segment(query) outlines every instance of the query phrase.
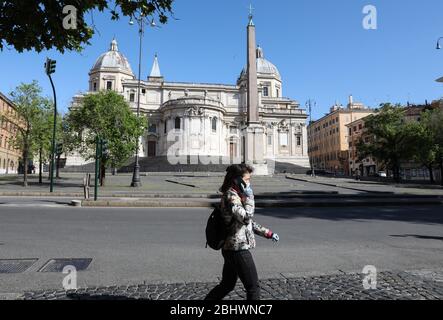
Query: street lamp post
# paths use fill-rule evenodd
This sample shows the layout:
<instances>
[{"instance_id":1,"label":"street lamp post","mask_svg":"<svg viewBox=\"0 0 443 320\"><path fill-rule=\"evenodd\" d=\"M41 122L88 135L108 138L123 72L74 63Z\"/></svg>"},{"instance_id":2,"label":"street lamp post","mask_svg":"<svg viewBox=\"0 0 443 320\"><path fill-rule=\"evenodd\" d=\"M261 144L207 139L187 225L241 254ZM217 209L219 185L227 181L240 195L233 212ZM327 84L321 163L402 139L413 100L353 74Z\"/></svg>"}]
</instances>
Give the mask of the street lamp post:
<instances>
[{"instance_id":1,"label":"street lamp post","mask_svg":"<svg viewBox=\"0 0 443 320\"><path fill-rule=\"evenodd\" d=\"M316 106L316 102L309 99L306 104L309 109L310 121L310 127L312 124L312 105ZM309 157L310 164L311 168L311 176L314 177L315 177L315 171L312 159L312 157ZM311 141L311 148L312 146L312 139ZM311 135L311 140L312 138L312 133ZM311 129L312 131L312 126ZM311 153L312 155L312 152Z\"/></svg>"},{"instance_id":2,"label":"street lamp post","mask_svg":"<svg viewBox=\"0 0 443 320\"><path fill-rule=\"evenodd\" d=\"M150 23L150 26L154 27L156 26L154 20L149 22L144 14L140 13L138 17L137 16L131 17L129 25L134 25L134 18L139 26L139 55L138 78L138 84L137 113L137 117L140 117L140 109L141 73L142 53L142 49L143 39L145 27L145 23ZM140 177L139 151L139 137L137 137L136 146L135 162L133 172L133 176L132 180L131 187L141 187L142 185Z\"/></svg>"}]
</instances>

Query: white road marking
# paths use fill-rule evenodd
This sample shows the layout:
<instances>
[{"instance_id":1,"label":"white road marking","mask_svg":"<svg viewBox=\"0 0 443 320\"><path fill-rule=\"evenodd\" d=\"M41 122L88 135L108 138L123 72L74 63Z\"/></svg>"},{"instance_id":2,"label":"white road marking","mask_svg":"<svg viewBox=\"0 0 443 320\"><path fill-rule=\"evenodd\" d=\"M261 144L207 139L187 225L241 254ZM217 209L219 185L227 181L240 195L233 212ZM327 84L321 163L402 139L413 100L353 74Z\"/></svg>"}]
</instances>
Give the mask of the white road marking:
<instances>
[{"instance_id":1,"label":"white road marking","mask_svg":"<svg viewBox=\"0 0 443 320\"><path fill-rule=\"evenodd\" d=\"M57 208L66 207L69 205L65 204L41 204L37 203L31 204L26 204L10 203L6 203L4 204L0 204L0 207L11 207L30 208L53 208Z\"/></svg>"}]
</instances>

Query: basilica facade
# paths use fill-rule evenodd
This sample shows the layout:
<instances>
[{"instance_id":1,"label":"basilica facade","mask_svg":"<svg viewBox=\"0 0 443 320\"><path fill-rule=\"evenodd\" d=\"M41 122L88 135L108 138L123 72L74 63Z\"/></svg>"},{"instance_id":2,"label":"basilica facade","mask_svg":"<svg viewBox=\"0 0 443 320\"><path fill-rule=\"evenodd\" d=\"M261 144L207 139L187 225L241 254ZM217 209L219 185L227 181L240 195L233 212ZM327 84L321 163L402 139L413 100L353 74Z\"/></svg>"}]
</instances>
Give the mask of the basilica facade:
<instances>
[{"instance_id":1,"label":"basilica facade","mask_svg":"<svg viewBox=\"0 0 443 320\"><path fill-rule=\"evenodd\" d=\"M173 155L199 156L209 156L217 158L229 158L235 161L246 162L245 156L248 143L245 130L248 126L248 89L250 80L248 74L248 65L240 72L235 84L215 84L178 82L168 81L160 71L159 58L155 56L149 78L141 80L139 93L139 81L134 74L129 62L114 39L111 43L108 51L104 53L97 59L89 73L89 91L74 98L72 108L77 107L85 94L92 94L101 90L113 90L124 96L135 113L139 104L141 115L147 118L149 127L140 142L140 157L170 156L172 151ZM254 152L259 152L261 159L293 164L305 168L309 168L306 114L297 101L284 97L284 88L281 75L277 67L265 58L263 49L254 45L253 58L256 69L252 68L256 84L250 88L256 88L256 97L252 100L256 106L258 120L254 124L262 129L254 148ZM68 158L67 165L78 165L82 162L80 157L73 155Z\"/></svg>"}]
</instances>

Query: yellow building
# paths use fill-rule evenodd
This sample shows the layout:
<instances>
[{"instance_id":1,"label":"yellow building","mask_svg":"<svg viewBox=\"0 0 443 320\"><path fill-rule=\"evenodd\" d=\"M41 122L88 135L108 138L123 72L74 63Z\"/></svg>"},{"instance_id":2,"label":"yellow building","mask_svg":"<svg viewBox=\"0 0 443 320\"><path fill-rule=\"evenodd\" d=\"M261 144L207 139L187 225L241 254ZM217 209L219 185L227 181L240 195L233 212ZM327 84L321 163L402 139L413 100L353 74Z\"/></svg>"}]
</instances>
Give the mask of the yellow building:
<instances>
[{"instance_id":1,"label":"yellow building","mask_svg":"<svg viewBox=\"0 0 443 320\"><path fill-rule=\"evenodd\" d=\"M329 113L320 119L310 124L308 128L308 151L312 166L318 170L324 170L339 174L349 174L349 162L348 158L349 144L348 140L349 132L346 125L352 122L374 113L374 111L366 107L360 103L354 103L352 96L350 96L348 104L346 108L341 106L336 105L331 108Z\"/></svg>"},{"instance_id":2,"label":"yellow building","mask_svg":"<svg viewBox=\"0 0 443 320\"><path fill-rule=\"evenodd\" d=\"M358 175L363 176L374 176L382 169L373 157L368 157L360 161L357 150L357 144L362 140L366 143L371 143L372 140L370 136L366 133L365 124L366 117L365 117L349 123L346 127L348 128L349 162L349 169L348 174L352 176Z\"/></svg>"},{"instance_id":3,"label":"yellow building","mask_svg":"<svg viewBox=\"0 0 443 320\"><path fill-rule=\"evenodd\" d=\"M21 154L20 150L14 149L10 142L11 137L15 136L18 132L16 126L10 122L3 120L1 116L0 117L0 174L13 174L17 173L18 168L19 164L19 159L21 158ZM16 109L14 103L1 93L0 94L0 115L5 115L9 118L17 118L17 114Z\"/></svg>"}]
</instances>

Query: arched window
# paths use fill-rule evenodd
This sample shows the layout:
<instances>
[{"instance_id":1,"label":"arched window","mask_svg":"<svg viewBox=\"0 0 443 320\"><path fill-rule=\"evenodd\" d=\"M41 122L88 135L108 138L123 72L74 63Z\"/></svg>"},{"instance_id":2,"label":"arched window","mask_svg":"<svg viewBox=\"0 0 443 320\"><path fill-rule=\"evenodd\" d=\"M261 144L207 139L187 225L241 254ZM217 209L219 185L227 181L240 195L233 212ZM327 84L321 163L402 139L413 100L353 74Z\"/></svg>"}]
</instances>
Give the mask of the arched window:
<instances>
[{"instance_id":1,"label":"arched window","mask_svg":"<svg viewBox=\"0 0 443 320\"><path fill-rule=\"evenodd\" d=\"M181 119L178 117L176 117L175 120L175 128L176 130L180 130L181 128Z\"/></svg>"},{"instance_id":2,"label":"arched window","mask_svg":"<svg viewBox=\"0 0 443 320\"><path fill-rule=\"evenodd\" d=\"M212 130L213 132L217 132L217 119L215 116L212 120Z\"/></svg>"}]
</instances>

